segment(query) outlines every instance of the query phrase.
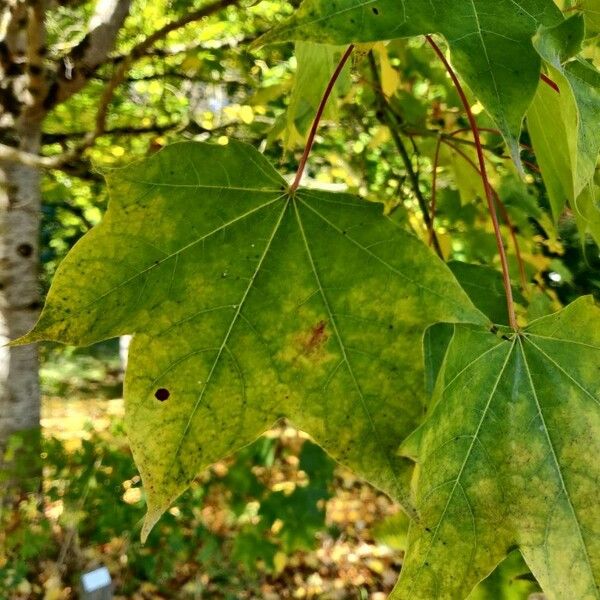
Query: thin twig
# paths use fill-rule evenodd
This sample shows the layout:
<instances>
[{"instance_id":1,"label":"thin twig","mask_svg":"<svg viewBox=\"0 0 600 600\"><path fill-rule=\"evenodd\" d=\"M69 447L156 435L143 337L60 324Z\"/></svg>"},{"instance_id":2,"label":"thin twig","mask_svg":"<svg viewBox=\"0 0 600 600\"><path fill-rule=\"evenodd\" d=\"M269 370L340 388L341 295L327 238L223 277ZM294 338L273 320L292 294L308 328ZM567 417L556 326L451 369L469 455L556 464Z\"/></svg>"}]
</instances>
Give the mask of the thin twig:
<instances>
[{"instance_id":1,"label":"thin twig","mask_svg":"<svg viewBox=\"0 0 600 600\"><path fill-rule=\"evenodd\" d=\"M455 130L448 135L457 141L461 138L454 137L462 133L471 132L471 128L469 127L467 128L462 128ZM500 136L502 135L498 129L490 128L479 128L479 131L494 134ZM529 145L519 141L520 146L528 151L533 152L533 148Z\"/></svg>"},{"instance_id":2,"label":"thin twig","mask_svg":"<svg viewBox=\"0 0 600 600\"><path fill-rule=\"evenodd\" d=\"M434 155L434 159L432 169L432 182L431 205L430 213L431 221L429 233L429 246L433 246L432 245L436 236L435 229L435 219L437 208L437 174L439 163L441 144L443 139L440 135L436 142L436 146Z\"/></svg>"},{"instance_id":3,"label":"thin twig","mask_svg":"<svg viewBox=\"0 0 600 600\"><path fill-rule=\"evenodd\" d=\"M521 281L521 286L525 291L527 284L527 279L524 261L521 252L516 229L513 224L505 205L501 199L497 191L491 185L491 189L494 196L495 200L502 214L504 220L510 232L514 247L519 269ZM474 169L477 174L481 177L481 172L476 164L464 151L448 140L442 140L446 145L454 150L458 154Z\"/></svg>"},{"instance_id":4,"label":"thin twig","mask_svg":"<svg viewBox=\"0 0 600 600\"><path fill-rule=\"evenodd\" d=\"M433 228L433 224L429 213L428 204L421 190L418 175L413 166L412 161L405 144L397 130L402 126L396 121L399 117L390 107L382 88L377 67L373 53L369 51L369 62L374 82L374 86L381 108L381 114L379 117L382 123L387 126L392 136L393 140L405 166L406 171L411 182L411 186L417 199L424 222L429 233L432 238L433 247L439 257L444 260L443 253L436 234Z\"/></svg>"},{"instance_id":5,"label":"thin twig","mask_svg":"<svg viewBox=\"0 0 600 600\"><path fill-rule=\"evenodd\" d=\"M473 133L481 175L489 210L493 225L502 267L503 279L505 291L510 325L514 330L518 329L515 307L506 252L495 207L495 200L487 172L484 153L476 120L465 92L454 70L444 54L430 35L425 38L444 65L455 86L465 110Z\"/></svg>"},{"instance_id":6,"label":"thin twig","mask_svg":"<svg viewBox=\"0 0 600 600\"><path fill-rule=\"evenodd\" d=\"M290 192L295 192L298 188L302 179L315 139L318 128L328 101L336 83L343 69L351 55L354 49L354 45L350 45L343 55L329 81L321 100L311 127L302 157L301 157L295 178L290 187Z\"/></svg>"}]
</instances>

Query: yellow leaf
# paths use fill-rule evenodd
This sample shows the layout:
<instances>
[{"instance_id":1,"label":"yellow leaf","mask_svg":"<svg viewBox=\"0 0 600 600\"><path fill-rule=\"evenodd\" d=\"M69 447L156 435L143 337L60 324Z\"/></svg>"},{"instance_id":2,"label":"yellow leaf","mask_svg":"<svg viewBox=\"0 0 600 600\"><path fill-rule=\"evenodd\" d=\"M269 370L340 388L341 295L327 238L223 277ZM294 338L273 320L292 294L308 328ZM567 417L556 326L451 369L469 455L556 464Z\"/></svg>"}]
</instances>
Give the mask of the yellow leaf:
<instances>
[{"instance_id":1,"label":"yellow leaf","mask_svg":"<svg viewBox=\"0 0 600 600\"><path fill-rule=\"evenodd\" d=\"M380 68L381 72L381 83L384 94L388 98L394 95L398 89L400 84L400 76L397 70L392 65L390 61L386 46L383 42L380 42L375 45L374 49L379 57Z\"/></svg>"},{"instance_id":2,"label":"yellow leaf","mask_svg":"<svg viewBox=\"0 0 600 600\"><path fill-rule=\"evenodd\" d=\"M243 123L247 124L251 124L254 120L254 112L252 107L247 105L240 106L239 115Z\"/></svg>"},{"instance_id":3,"label":"yellow leaf","mask_svg":"<svg viewBox=\"0 0 600 600\"><path fill-rule=\"evenodd\" d=\"M277 552L273 558L273 562L275 569L276 574L282 573L285 568L287 564L287 555L283 552Z\"/></svg>"}]
</instances>

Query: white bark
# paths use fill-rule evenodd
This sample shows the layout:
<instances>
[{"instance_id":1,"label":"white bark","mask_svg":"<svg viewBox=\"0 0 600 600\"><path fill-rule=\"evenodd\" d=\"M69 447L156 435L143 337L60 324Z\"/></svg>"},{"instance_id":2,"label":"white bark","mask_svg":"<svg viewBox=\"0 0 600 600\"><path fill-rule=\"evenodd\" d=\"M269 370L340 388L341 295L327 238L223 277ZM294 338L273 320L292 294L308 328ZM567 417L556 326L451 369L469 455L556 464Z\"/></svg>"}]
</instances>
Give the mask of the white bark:
<instances>
[{"instance_id":1,"label":"white bark","mask_svg":"<svg viewBox=\"0 0 600 600\"><path fill-rule=\"evenodd\" d=\"M38 277L39 251L39 231L41 212L40 167L53 167L52 159L39 156L43 118L48 110L82 88L98 66L107 58L130 7L131 0L97 0L86 37L59 68L59 80L52 84L46 80L48 73L43 71L45 0L16 0L14 5L5 5L0 13L5 19L0 35L0 39L11 52L11 60L26 61L26 71L21 69L12 80L0 73L1 86L9 86L11 104L0 108L2 139L18 140L18 147L0 143L0 467L2 462L2 450L11 434L39 428L40 406L37 348L32 345L21 347L7 347L6 343L23 335L33 327L39 314L40 296Z\"/></svg>"},{"instance_id":2,"label":"white bark","mask_svg":"<svg viewBox=\"0 0 600 600\"><path fill-rule=\"evenodd\" d=\"M121 366L121 370L124 372L126 371L128 362L128 356L130 344L132 339L132 335L124 335L119 338L119 353Z\"/></svg>"},{"instance_id":3,"label":"white bark","mask_svg":"<svg viewBox=\"0 0 600 600\"><path fill-rule=\"evenodd\" d=\"M34 324L38 316L40 299L38 276L39 248L39 228L41 211L40 174L38 168L4 161L0 165L0 449L12 433L39 427L40 402L37 347L33 345L22 347L6 347L5 343L26 333ZM18 131L21 150L36 154L39 150L41 135L41 123L29 122Z\"/></svg>"},{"instance_id":4,"label":"white bark","mask_svg":"<svg viewBox=\"0 0 600 600\"><path fill-rule=\"evenodd\" d=\"M106 61L115 44L119 32L130 10L131 0L98 0L88 26L88 33L79 45L74 48L69 55L64 58L59 73L59 78L54 96L47 108L55 104L63 102L84 87L96 69Z\"/></svg>"}]
</instances>

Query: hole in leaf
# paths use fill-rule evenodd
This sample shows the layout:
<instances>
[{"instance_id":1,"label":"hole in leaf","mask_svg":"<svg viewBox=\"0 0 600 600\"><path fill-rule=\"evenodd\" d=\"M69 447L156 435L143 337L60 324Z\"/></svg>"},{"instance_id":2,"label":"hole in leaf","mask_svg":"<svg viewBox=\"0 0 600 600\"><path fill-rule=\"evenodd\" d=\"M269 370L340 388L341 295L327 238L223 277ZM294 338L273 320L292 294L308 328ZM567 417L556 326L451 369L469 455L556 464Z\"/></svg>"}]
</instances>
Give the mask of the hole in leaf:
<instances>
[{"instance_id":1,"label":"hole in leaf","mask_svg":"<svg viewBox=\"0 0 600 600\"><path fill-rule=\"evenodd\" d=\"M170 396L170 391L164 388L159 388L155 393L155 398L160 401L163 402L167 400Z\"/></svg>"}]
</instances>

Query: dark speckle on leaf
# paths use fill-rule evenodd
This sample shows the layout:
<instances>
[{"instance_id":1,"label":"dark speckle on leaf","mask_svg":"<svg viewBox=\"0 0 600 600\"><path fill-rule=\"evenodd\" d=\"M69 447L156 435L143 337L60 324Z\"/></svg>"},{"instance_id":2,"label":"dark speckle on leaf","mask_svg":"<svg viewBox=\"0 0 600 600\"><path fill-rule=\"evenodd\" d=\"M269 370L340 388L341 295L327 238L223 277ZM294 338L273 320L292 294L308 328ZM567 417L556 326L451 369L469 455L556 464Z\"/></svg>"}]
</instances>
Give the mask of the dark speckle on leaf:
<instances>
[{"instance_id":1,"label":"dark speckle on leaf","mask_svg":"<svg viewBox=\"0 0 600 600\"><path fill-rule=\"evenodd\" d=\"M160 401L163 402L167 400L170 396L170 391L164 388L159 388L155 393L155 398Z\"/></svg>"}]
</instances>

